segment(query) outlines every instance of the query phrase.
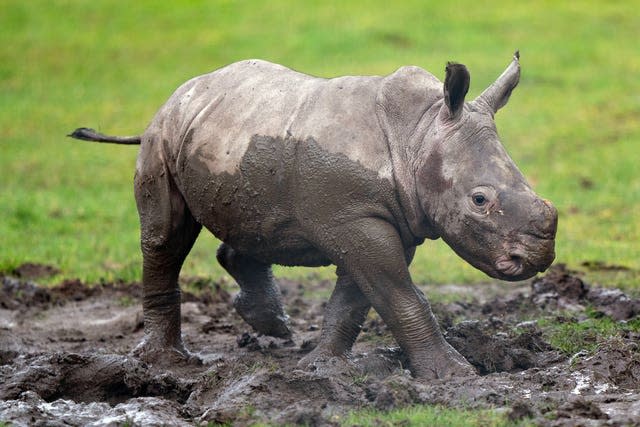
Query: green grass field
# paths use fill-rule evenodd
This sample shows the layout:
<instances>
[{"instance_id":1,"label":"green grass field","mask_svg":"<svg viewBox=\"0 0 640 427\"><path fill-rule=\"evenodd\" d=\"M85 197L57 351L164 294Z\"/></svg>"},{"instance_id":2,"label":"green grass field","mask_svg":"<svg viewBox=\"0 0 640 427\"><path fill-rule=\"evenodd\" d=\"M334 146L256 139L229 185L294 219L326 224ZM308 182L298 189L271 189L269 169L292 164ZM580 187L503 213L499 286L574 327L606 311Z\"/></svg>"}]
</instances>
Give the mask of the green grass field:
<instances>
[{"instance_id":1,"label":"green grass field","mask_svg":"<svg viewBox=\"0 0 640 427\"><path fill-rule=\"evenodd\" d=\"M465 63L473 76L469 98L475 97L503 71L515 49L521 49L522 79L508 106L497 114L497 125L508 151L538 192L555 203L560 213L556 261L584 271L588 280L637 292L640 287L640 84L640 56L637 49L640 26L637 1L532 2L504 1L491 6L479 1L434 2L410 1L194 1L3 1L0 10L0 271L9 271L26 261L53 265L62 270L52 281L76 277L86 281L139 280L138 222L131 186L137 148L84 143L64 137L77 126L90 126L111 134L140 134L155 112L181 82L242 58L262 58L325 78L343 74L387 74L406 64L420 65L442 79L448 59ZM481 282L489 279L456 257L440 240L422 245L411 269L417 283ZM222 277L214 257L217 241L204 232L182 270L184 275ZM277 274L297 278L333 275L332 269L278 269Z\"/></svg>"},{"instance_id":2,"label":"green grass field","mask_svg":"<svg viewBox=\"0 0 640 427\"><path fill-rule=\"evenodd\" d=\"M417 64L441 77L446 60L465 62L473 74L470 98L477 95L504 69L516 47L522 51L522 80L509 105L496 116L505 147L540 194L554 201L560 213L556 260L578 269L595 262L624 267L608 273L590 272L595 281L632 288L638 284L640 265L640 175L638 171L640 130L640 62L636 42L640 22L634 2L583 2L575 5L553 2L509 2L491 8L480 2L386 2L264 2L218 1L160 2L4 1L0 15L0 213L0 270L9 270L26 261L50 264L62 269L61 277L77 277L90 281L139 278L140 272L137 219L131 186L137 148L88 144L64 137L73 128L86 125L114 134L140 134L160 105L186 79L243 58L265 58L315 75L386 74L405 64ZM427 242L419 251L412 269L416 282L480 282L487 278L456 257L442 242ZM215 240L204 233L186 264L184 275L221 276L214 259ZM332 270L280 269L277 273L298 278L313 274L330 277Z\"/></svg>"}]
</instances>

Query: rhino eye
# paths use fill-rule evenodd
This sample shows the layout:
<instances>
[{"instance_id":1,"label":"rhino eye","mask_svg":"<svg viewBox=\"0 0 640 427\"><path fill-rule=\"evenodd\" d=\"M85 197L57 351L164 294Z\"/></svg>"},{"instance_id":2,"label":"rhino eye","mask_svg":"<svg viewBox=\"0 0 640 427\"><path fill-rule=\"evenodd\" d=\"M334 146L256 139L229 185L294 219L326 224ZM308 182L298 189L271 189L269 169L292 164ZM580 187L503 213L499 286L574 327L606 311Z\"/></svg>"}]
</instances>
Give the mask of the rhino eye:
<instances>
[{"instance_id":1,"label":"rhino eye","mask_svg":"<svg viewBox=\"0 0 640 427\"><path fill-rule=\"evenodd\" d=\"M485 205L487 202L487 201L486 197L482 194L474 194L473 196L472 194L472 199L475 205L480 207Z\"/></svg>"}]
</instances>

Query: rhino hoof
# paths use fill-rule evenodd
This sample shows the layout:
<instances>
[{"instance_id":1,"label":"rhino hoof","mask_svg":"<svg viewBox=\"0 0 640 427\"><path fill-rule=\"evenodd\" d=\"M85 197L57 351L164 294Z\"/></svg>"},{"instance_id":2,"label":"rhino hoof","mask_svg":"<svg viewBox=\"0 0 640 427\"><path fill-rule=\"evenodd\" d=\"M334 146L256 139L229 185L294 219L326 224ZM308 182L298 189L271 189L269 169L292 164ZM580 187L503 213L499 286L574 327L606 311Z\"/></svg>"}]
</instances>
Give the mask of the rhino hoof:
<instances>
[{"instance_id":1,"label":"rhino hoof","mask_svg":"<svg viewBox=\"0 0 640 427\"><path fill-rule=\"evenodd\" d=\"M260 334L288 340L292 338L292 332L289 327L288 322L288 317L270 315L266 317L250 316L244 316L240 313L245 321L254 328L254 330Z\"/></svg>"},{"instance_id":2,"label":"rhino hoof","mask_svg":"<svg viewBox=\"0 0 640 427\"><path fill-rule=\"evenodd\" d=\"M234 307L239 315L260 334L289 340L292 336L292 332L289 327L288 317L284 312L280 304L278 303L259 305L251 303L247 303L247 299L240 296L234 300Z\"/></svg>"},{"instance_id":3,"label":"rhino hoof","mask_svg":"<svg viewBox=\"0 0 640 427\"><path fill-rule=\"evenodd\" d=\"M172 366L178 364L183 364L199 366L203 364L202 358L196 354L192 353L185 349L183 345L175 346L171 346L151 345L148 341L144 340L131 352L131 355L151 365L160 366Z\"/></svg>"},{"instance_id":4,"label":"rhino hoof","mask_svg":"<svg viewBox=\"0 0 640 427\"><path fill-rule=\"evenodd\" d=\"M352 377L361 375L363 374L362 369L353 362L350 358L345 355L333 355L322 353L318 353L312 352L300 360L297 365L298 369L308 372L312 372L316 375L329 377L330 376L337 376L344 375Z\"/></svg>"},{"instance_id":5,"label":"rhino hoof","mask_svg":"<svg viewBox=\"0 0 640 427\"><path fill-rule=\"evenodd\" d=\"M441 379L447 379L455 377L477 377L478 375L474 367L461 357L445 358L435 363L435 366L430 366L423 369L412 369L413 375L418 379L426 380Z\"/></svg>"}]
</instances>

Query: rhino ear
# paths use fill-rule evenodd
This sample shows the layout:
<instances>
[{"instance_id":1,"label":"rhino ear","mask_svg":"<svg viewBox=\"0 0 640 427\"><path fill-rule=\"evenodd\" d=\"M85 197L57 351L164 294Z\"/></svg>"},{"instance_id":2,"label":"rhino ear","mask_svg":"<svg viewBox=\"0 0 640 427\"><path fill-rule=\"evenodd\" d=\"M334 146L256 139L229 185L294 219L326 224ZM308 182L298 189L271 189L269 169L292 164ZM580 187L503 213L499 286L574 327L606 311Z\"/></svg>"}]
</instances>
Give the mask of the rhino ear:
<instances>
[{"instance_id":1,"label":"rhino ear","mask_svg":"<svg viewBox=\"0 0 640 427\"><path fill-rule=\"evenodd\" d=\"M470 77L469 73L465 65L448 62L446 68L446 75L444 85L444 99L452 118L457 118L462 111L464 104L464 99L469 89Z\"/></svg>"},{"instance_id":2,"label":"rhino ear","mask_svg":"<svg viewBox=\"0 0 640 427\"><path fill-rule=\"evenodd\" d=\"M505 71L500 75L496 81L492 84L479 96L472 102L481 105L489 109L492 114L494 114L507 103L512 91L518 85L520 74L519 51L516 51L512 61Z\"/></svg>"}]
</instances>

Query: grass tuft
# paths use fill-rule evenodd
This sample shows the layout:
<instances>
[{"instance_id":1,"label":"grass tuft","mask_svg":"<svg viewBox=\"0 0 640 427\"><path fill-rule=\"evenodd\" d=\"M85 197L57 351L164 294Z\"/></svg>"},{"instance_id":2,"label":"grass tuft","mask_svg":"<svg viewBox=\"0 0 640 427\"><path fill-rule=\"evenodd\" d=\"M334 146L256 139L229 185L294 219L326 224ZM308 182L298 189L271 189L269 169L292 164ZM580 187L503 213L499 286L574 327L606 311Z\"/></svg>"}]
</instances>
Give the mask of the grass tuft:
<instances>
[{"instance_id":1,"label":"grass tuft","mask_svg":"<svg viewBox=\"0 0 640 427\"><path fill-rule=\"evenodd\" d=\"M616 321L607 316L591 311L590 317L583 319L560 316L555 319L541 319L538 323L543 330L546 338L551 345L567 356L571 356L581 352L593 353L605 341L617 338L623 338L631 333L640 333L640 318L636 318L629 321Z\"/></svg>"},{"instance_id":2,"label":"grass tuft","mask_svg":"<svg viewBox=\"0 0 640 427\"><path fill-rule=\"evenodd\" d=\"M438 406L420 406L419 405L388 411L371 410L354 412L343 419L335 420L343 426L375 427L384 426L439 426L494 427L514 425L505 418L504 414L489 410L469 410L449 408Z\"/></svg>"}]
</instances>

